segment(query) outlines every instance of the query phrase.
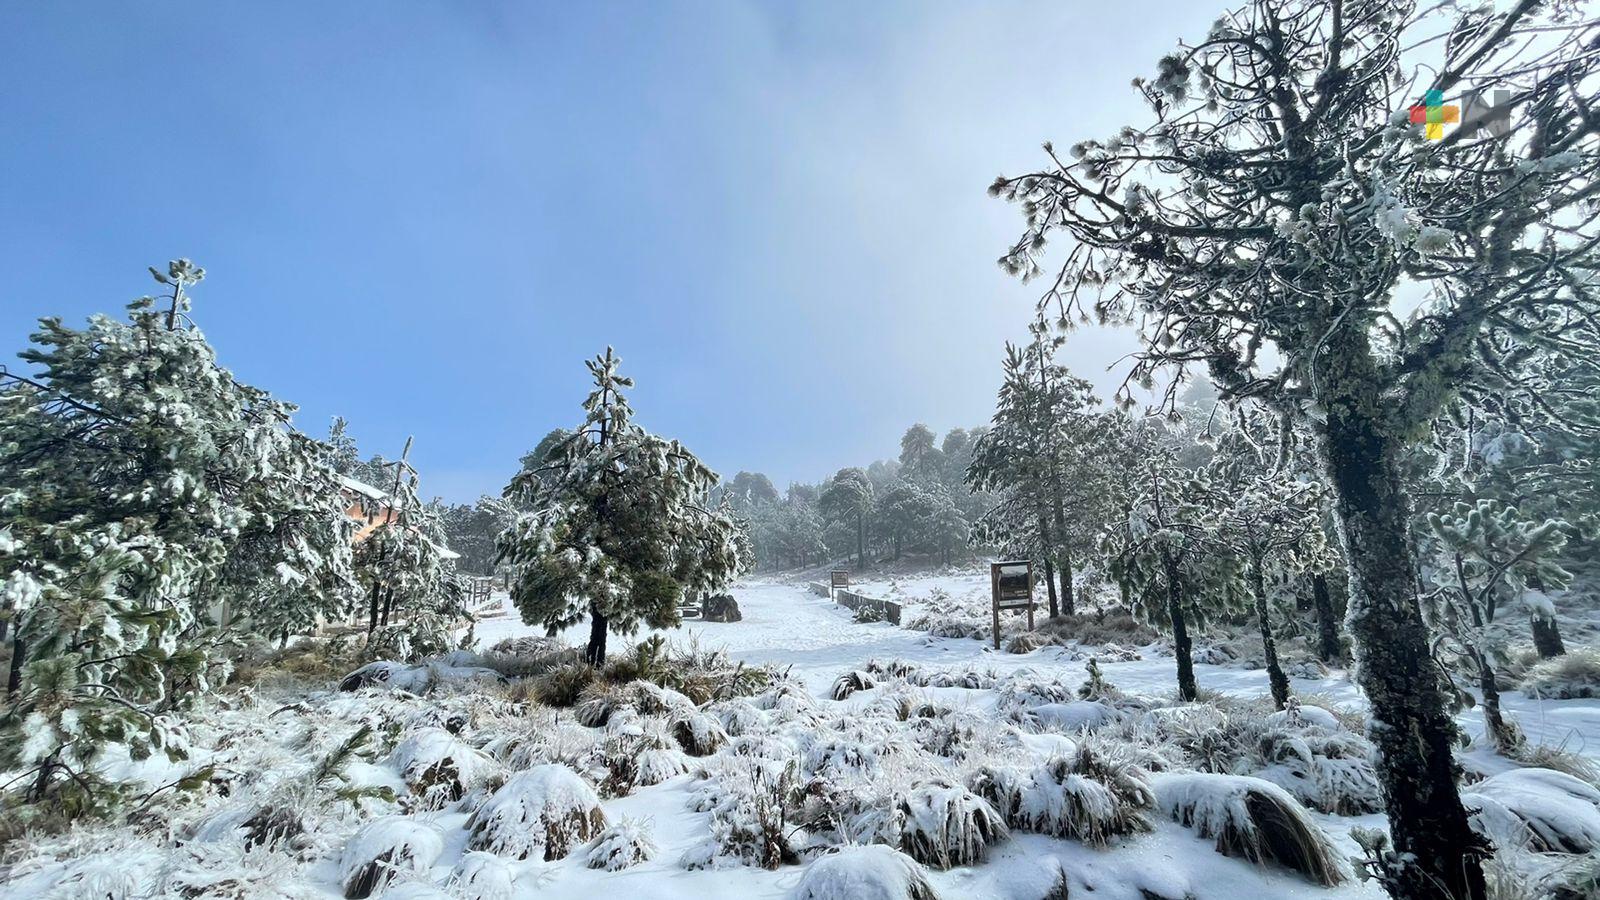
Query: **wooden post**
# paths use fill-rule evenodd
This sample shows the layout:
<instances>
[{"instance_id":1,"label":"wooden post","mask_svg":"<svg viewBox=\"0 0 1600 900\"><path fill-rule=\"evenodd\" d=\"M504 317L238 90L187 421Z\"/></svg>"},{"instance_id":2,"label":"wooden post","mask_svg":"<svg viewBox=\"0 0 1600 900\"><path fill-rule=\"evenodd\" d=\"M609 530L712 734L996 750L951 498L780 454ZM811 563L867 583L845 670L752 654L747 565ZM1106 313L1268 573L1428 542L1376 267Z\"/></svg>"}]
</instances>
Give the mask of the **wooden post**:
<instances>
[{"instance_id":1,"label":"wooden post","mask_svg":"<svg viewBox=\"0 0 1600 900\"><path fill-rule=\"evenodd\" d=\"M993 635L994 650L1000 650L999 582L1000 563L991 563Z\"/></svg>"}]
</instances>

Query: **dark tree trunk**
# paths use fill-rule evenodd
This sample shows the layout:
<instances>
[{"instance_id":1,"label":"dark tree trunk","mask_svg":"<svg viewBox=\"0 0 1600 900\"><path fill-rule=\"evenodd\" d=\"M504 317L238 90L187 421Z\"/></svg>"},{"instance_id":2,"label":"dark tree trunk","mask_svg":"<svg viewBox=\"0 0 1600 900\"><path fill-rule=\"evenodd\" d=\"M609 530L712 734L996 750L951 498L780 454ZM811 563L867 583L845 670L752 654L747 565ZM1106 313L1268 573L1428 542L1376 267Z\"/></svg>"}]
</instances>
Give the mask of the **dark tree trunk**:
<instances>
[{"instance_id":1,"label":"dark tree trunk","mask_svg":"<svg viewBox=\"0 0 1600 900\"><path fill-rule=\"evenodd\" d=\"M1343 653L1339 637L1339 624L1326 574L1318 572L1312 576L1313 602L1318 625L1319 639L1319 655L1325 663L1343 662Z\"/></svg>"},{"instance_id":2,"label":"dark tree trunk","mask_svg":"<svg viewBox=\"0 0 1600 900\"><path fill-rule=\"evenodd\" d=\"M20 689L22 671L26 658L26 643L18 636L13 642L9 673L7 683L7 694L8 698L16 695Z\"/></svg>"},{"instance_id":3,"label":"dark tree trunk","mask_svg":"<svg viewBox=\"0 0 1600 900\"><path fill-rule=\"evenodd\" d=\"M1059 575L1062 613L1069 616L1074 615L1075 611L1075 600L1073 584L1073 564L1070 550L1064 549L1061 558L1061 567Z\"/></svg>"},{"instance_id":4,"label":"dark tree trunk","mask_svg":"<svg viewBox=\"0 0 1600 900\"><path fill-rule=\"evenodd\" d=\"M1261 565L1259 561L1252 563L1251 574L1255 612L1263 644L1270 687L1275 707L1281 710L1286 706L1289 694L1288 680L1281 666L1270 622L1270 613L1264 579L1261 570Z\"/></svg>"},{"instance_id":5,"label":"dark tree trunk","mask_svg":"<svg viewBox=\"0 0 1600 900\"><path fill-rule=\"evenodd\" d=\"M1058 600L1052 562L1047 554L1043 560L1044 578L1047 588L1049 617L1053 619L1058 616Z\"/></svg>"},{"instance_id":6,"label":"dark tree trunk","mask_svg":"<svg viewBox=\"0 0 1600 900\"><path fill-rule=\"evenodd\" d=\"M1531 620L1531 629L1534 646L1541 659L1548 659L1566 654L1566 650L1556 620L1535 615Z\"/></svg>"},{"instance_id":7,"label":"dark tree trunk","mask_svg":"<svg viewBox=\"0 0 1600 900\"><path fill-rule=\"evenodd\" d=\"M392 587L385 589L381 617L381 624L386 627L389 625L393 606L394 594Z\"/></svg>"},{"instance_id":8,"label":"dark tree trunk","mask_svg":"<svg viewBox=\"0 0 1600 900\"><path fill-rule=\"evenodd\" d=\"M1174 642L1174 654L1177 665L1178 693L1179 699L1188 702L1197 699L1198 689L1192 658L1192 641L1188 633L1183 607L1183 591L1180 573L1175 561L1163 555L1166 580L1167 610L1173 632Z\"/></svg>"},{"instance_id":9,"label":"dark tree trunk","mask_svg":"<svg viewBox=\"0 0 1600 900\"><path fill-rule=\"evenodd\" d=\"M1373 725L1367 732L1377 749L1376 759L1395 851L1410 861L1387 879L1386 888L1399 900L1484 900L1486 889L1481 862L1486 854L1485 842L1472 832L1458 792L1452 746L1456 734L1441 677L1430 654L1430 639L1414 589L1415 564L1408 527L1410 505L1404 493L1398 458L1403 444L1384 429L1397 427L1378 420L1394 403L1380 394L1375 363L1363 336L1348 330L1317 358L1326 419L1319 427L1322 458L1335 494L1338 526L1348 557L1350 584L1347 619L1355 647L1359 683L1371 704Z\"/></svg>"},{"instance_id":10,"label":"dark tree trunk","mask_svg":"<svg viewBox=\"0 0 1600 900\"><path fill-rule=\"evenodd\" d=\"M1497 750L1502 753L1515 749L1520 742L1516 729L1509 726L1503 715L1500 702L1500 697L1492 665L1483 654L1474 653L1479 675L1479 686L1483 699L1483 713L1490 738Z\"/></svg>"},{"instance_id":11,"label":"dark tree trunk","mask_svg":"<svg viewBox=\"0 0 1600 900\"><path fill-rule=\"evenodd\" d=\"M591 608L591 627L589 639L585 652L585 660L588 664L598 667L605 663L608 628L608 619L595 608Z\"/></svg>"},{"instance_id":12,"label":"dark tree trunk","mask_svg":"<svg viewBox=\"0 0 1600 900\"><path fill-rule=\"evenodd\" d=\"M864 568L865 538L865 519L863 513L858 512L858 521L857 536L858 540L857 557L857 568Z\"/></svg>"},{"instance_id":13,"label":"dark tree trunk","mask_svg":"<svg viewBox=\"0 0 1600 900\"><path fill-rule=\"evenodd\" d=\"M369 595L369 618L367 631L369 638L377 627L380 610L381 583L374 582Z\"/></svg>"}]
</instances>

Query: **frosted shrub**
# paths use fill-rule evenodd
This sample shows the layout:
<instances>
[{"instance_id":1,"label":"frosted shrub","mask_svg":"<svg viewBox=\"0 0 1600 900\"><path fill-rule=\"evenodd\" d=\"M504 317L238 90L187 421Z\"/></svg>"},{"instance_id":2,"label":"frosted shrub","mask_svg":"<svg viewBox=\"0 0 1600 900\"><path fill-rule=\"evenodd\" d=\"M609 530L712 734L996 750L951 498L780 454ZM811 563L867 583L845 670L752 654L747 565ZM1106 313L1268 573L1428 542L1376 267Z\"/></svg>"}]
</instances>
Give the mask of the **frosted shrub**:
<instances>
[{"instance_id":1,"label":"frosted shrub","mask_svg":"<svg viewBox=\"0 0 1600 900\"><path fill-rule=\"evenodd\" d=\"M1536 852L1593 854L1600 851L1600 789L1564 773L1546 769L1525 768L1507 771L1486 779L1463 792L1462 799L1469 811L1474 829L1503 847L1519 847Z\"/></svg>"},{"instance_id":2,"label":"frosted shrub","mask_svg":"<svg viewBox=\"0 0 1600 900\"><path fill-rule=\"evenodd\" d=\"M468 792L503 776L503 768L485 753L470 746L451 733L441 728L424 728L407 736L393 751L390 760L410 787L420 798L424 808L435 809L460 799Z\"/></svg>"},{"instance_id":3,"label":"frosted shrub","mask_svg":"<svg viewBox=\"0 0 1600 900\"><path fill-rule=\"evenodd\" d=\"M740 699L717 703L706 710L716 717L729 737L736 737L763 730L767 724L766 715L747 700Z\"/></svg>"},{"instance_id":4,"label":"frosted shrub","mask_svg":"<svg viewBox=\"0 0 1600 900\"><path fill-rule=\"evenodd\" d=\"M716 717L691 707L675 710L670 721L671 734L680 748L690 756L701 757L715 753L728 739L728 735Z\"/></svg>"},{"instance_id":5,"label":"frosted shrub","mask_svg":"<svg viewBox=\"0 0 1600 900\"><path fill-rule=\"evenodd\" d=\"M451 876L449 884L453 896L466 900L511 900L515 892L515 873L507 862L494 854L481 851L467 851L462 857Z\"/></svg>"},{"instance_id":6,"label":"frosted shrub","mask_svg":"<svg viewBox=\"0 0 1600 900\"><path fill-rule=\"evenodd\" d=\"M1012 826L1019 829L1079 840L1094 847L1104 845L1116 836L1148 831L1151 827L1147 812L1155 802L1144 769L1124 761L1115 761L1088 745L1079 747L1071 758L1057 758L1030 770L1006 766L984 766L974 771L967 782L974 792L990 802Z\"/></svg>"},{"instance_id":7,"label":"frosted shrub","mask_svg":"<svg viewBox=\"0 0 1600 900\"><path fill-rule=\"evenodd\" d=\"M831 693L831 698L836 701L843 701L856 692L873 689L877 684L877 680L870 673L860 670L853 670L841 675L835 680Z\"/></svg>"},{"instance_id":8,"label":"frosted shrub","mask_svg":"<svg viewBox=\"0 0 1600 900\"><path fill-rule=\"evenodd\" d=\"M563 858L577 845L592 839L606 825L596 792L572 770L560 765L546 764L514 775L470 815L466 825L470 847L517 859L537 855L547 861Z\"/></svg>"},{"instance_id":9,"label":"frosted shrub","mask_svg":"<svg viewBox=\"0 0 1600 900\"><path fill-rule=\"evenodd\" d=\"M346 844L339 862L338 877L347 900L358 900L379 892L392 881L405 876L426 873L444 850L440 832L431 825L401 816L391 816L374 820L358 831Z\"/></svg>"},{"instance_id":10,"label":"frosted shrub","mask_svg":"<svg viewBox=\"0 0 1600 900\"><path fill-rule=\"evenodd\" d=\"M616 710L626 702L624 692L616 686L602 682L594 682L583 689L573 709L574 716L579 723L587 727L596 728L605 726Z\"/></svg>"},{"instance_id":11,"label":"frosted shrub","mask_svg":"<svg viewBox=\"0 0 1600 900\"><path fill-rule=\"evenodd\" d=\"M835 853L818 859L806 868L793 894L791 900L939 900L938 895L917 862L906 855L884 846L845 847Z\"/></svg>"},{"instance_id":12,"label":"frosted shrub","mask_svg":"<svg viewBox=\"0 0 1600 900\"><path fill-rule=\"evenodd\" d=\"M1340 884L1347 876L1339 853L1302 805L1276 784L1254 777L1203 773L1166 773L1154 776L1155 789L1162 812L1204 838L1215 838L1217 852L1261 864L1272 861L1301 873L1314 882L1327 886Z\"/></svg>"},{"instance_id":13,"label":"frosted shrub","mask_svg":"<svg viewBox=\"0 0 1600 900\"><path fill-rule=\"evenodd\" d=\"M637 819L626 818L607 827L588 850L585 864L588 868L618 871L655 857L658 852L658 848L651 836L646 823Z\"/></svg>"},{"instance_id":14,"label":"frosted shrub","mask_svg":"<svg viewBox=\"0 0 1600 900\"><path fill-rule=\"evenodd\" d=\"M1300 801L1319 811L1341 815L1358 815L1381 811L1382 801L1377 773L1372 761L1373 747L1364 737L1350 733L1313 726L1301 729L1283 728L1270 729L1260 738L1259 749L1266 767L1255 774L1286 789Z\"/></svg>"},{"instance_id":15,"label":"frosted shrub","mask_svg":"<svg viewBox=\"0 0 1600 900\"><path fill-rule=\"evenodd\" d=\"M986 859L988 846L1007 838L1008 830L999 812L988 802L957 783L939 779L918 786L897 804L896 817L900 826L900 848L915 860L942 869L979 863Z\"/></svg>"},{"instance_id":16,"label":"frosted shrub","mask_svg":"<svg viewBox=\"0 0 1600 900\"><path fill-rule=\"evenodd\" d=\"M771 869L799 861L798 842L804 836L790 824L791 814L798 804L797 771L794 763L752 758L722 761L696 790L689 808L712 814L710 838L685 853L679 863L688 869L713 868L725 865L745 865Z\"/></svg>"},{"instance_id":17,"label":"frosted shrub","mask_svg":"<svg viewBox=\"0 0 1600 900\"><path fill-rule=\"evenodd\" d=\"M1600 697L1600 649L1576 649L1564 655L1543 661L1533 666L1524 677L1521 684L1522 690L1530 696L1553 699L1593 698Z\"/></svg>"}]
</instances>

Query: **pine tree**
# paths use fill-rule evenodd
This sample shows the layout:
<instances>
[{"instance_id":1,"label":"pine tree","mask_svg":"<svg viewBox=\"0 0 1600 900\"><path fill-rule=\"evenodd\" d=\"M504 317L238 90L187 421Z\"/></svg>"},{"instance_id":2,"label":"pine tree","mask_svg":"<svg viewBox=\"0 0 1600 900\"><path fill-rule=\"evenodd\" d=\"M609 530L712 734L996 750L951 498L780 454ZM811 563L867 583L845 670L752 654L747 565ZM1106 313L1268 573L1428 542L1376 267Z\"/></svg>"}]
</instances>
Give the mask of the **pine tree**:
<instances>
[{"instance_id":1,"label":"pine tree","mask_svg":"<svg viewBox=\"0 0 1600 900\"><path fill-rule=\"evenodd\" d=\"M1372 704L1379 768L1394 844L1379 868L1387 889L1398 898L1484 898L1483 843L1471 830L1455 782L1453 721L1417 599L1401 458L1469 376L1534 347L1571 358L1565 325L1600 314L1589 276L1596 267L1596 219L1587 208L1600 167L1594 54L1587 20L1563 5L1521 0L1500 11L1480 7L1420 10L1407 0L1364 3L1252 0L1222 17L1202 42L1161 59L1157 77L1136 83L1153 119L1104 141L1085 141L1038 172L996 180L992 192L1021 203L1027 226L1001 263L1024 277L1043 273L1039 259L1054 237L1069 248L1040 304L1062 328L1093 319L1138 323L1145 342L1130 379L1152 386L1157 368L1202 364L1227 398L1262 397L1303 419L1316 436L1350 570L1349 616L1361 684ZM1417 92L1458 105L1463 85L1491 98L1500 89L1513 98L1503 122L1469 123L1435 140L1408 122ZM1428 297L1414 315L1398 317L1392 301L1403 282Z\"/></svg>"},{"instance_id":2,"label":"pine tree","mask_svg":"<svg viewBox=\"0 0 1600 900\"><path fill-rule=\"evenodd\" d=\"M1217 553L1229 555L1240 561L1263 645L1271 692L1275 705L1282 710L1289 699L1289 682L1279 659L1271 619L1271 585L1286 586L1305 573L1324 567L1330 562L1322 526L1323 488L1319 481L1295 474L1286 464L1274 469L1273 460L1263 458L1262 447L1252 441L1249 433L1254 423L1242 420L1223 441L1223 449L1213 457L1207 481L1213 494L1211 505L1216 512L1209 538Z\"/></svg>"},{"instance_id":3,"label":"pine tree","mask_svg":"<svg viewBox=\"0 0 1600 900\"><path fill-rule=\"evenodd\" d=\"M722 588L741 568L741 533L727 508L708 508L707 502L718 477L677 441L654 436L636 424L624 393L634 382L618 373L619 358L610 349L587 363L595 387L584 402L585 421L542 456L528 456L506 495L527 511L499 537L500 557L512 567L512 596L526 621L556 631L589 617L591 630L585 656L592 665L604 662L607 632L632 633L642 624L665 628L679 623L678 605L686 595Z\"/></svg>"},{"instance_id":4,"label":"pine tree","mask_svg":"<svg viewBox=\"0 0 1600 900\"><path fill-rule=\"evenodd\" d=\"M839 470L824 489L818 499L818 508L825 519L831 522L851 522L855 526L857 567L864 567L866 551L866 527L875 505L875 487L867 473L860 468L847 468Z\"/></svg>"},{"instance_id":5,"label":"pine tree","mask_svg":"<svg viewBox=\"0 0 1600 900\"><path fill-rule=\"evenodd\" d=\"M1525 590L1530 579L1554 589L1564 587L1573 577L1556 561L1566 541L1567 522L1559 520L1533 521L1495 500L1481 499L1475 503L1459 502L1446 512L1427 514L1423 540L1423 580L1434 588L1425 597L1437 635L1435 656L1466 666L1475 674L1482 695L1484 716L1492 741L1501 752L1513 751L1524 742L1520 731L1501 711L1495 668L1505 659L1506 634L1498 617L1502 605Z\"/></svg>"},{"instance_id":6,"label":"pine tree","mask_svg":"<svg viewBox=\"0 0 1600 900\"><path fill-rule=\"evenodd\" d=\"M1173 634L1179 699L1192 702L1199 694L1193 666L1193 642L1189 627L1200 625L1207 610L1230 603L1239 593L1239 559L1217 551L1213 534L1218 513L1217 494L1202 471L1184 469L1177 461L1177 448L1148 427L1123 430L1124 446L1136 449L1119 497L1126 516L1102 535L1100 552L1111 578L1119 584L1136 613Z\"/></svg>"},{"instance_id":7,"label":"pine tree","mask_svg":"<svg viewBox=\"0 0 1600 900\"><path fill-rule=\"evenodd\" d=\"M81 331L46 317L22 357L38 375L0 374L0 559L0 580L14 620L7 707L0 717L0 768L22 775L27 800L59 803L70 813L104 813L121 795L120 787L103 783L95 763L117 745L137 760L158 751L181 759L170 712L209 689L228 669L215 650L234 639L213 616L220 599L238 604L237 629L270 602L287 604L287 620L338 605L349 557L339 544L345 526L327 465L325 448L291 431L291 407L233 379L189 317L189 291L205 273L185 259L154 275L171 293L132 302L126 322L95 315Z\"/></svg>"}]
</instances>

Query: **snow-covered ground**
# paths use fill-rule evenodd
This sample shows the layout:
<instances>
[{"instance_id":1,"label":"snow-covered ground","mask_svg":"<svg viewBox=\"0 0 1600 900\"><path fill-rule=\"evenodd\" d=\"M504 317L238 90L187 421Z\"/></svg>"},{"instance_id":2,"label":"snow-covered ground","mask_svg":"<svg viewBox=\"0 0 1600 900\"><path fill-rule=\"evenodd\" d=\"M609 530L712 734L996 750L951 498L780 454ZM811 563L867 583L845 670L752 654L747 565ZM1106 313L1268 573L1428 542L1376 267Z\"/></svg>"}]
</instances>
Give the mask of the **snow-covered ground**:
<instances>
[{"instance_id":1,"label":"snow-covered ground","mask_svg":"<svg viewBox=\"0 0 1600 900\"><path fill-rule=\"evenodd\" d=\"M850 610L810 593L804 585L754 580L734 587L744 620L737 623L712 623L689 620L676 629L644 631L632 638L611 637L612 652L654 633L673 641L697 641L706 648L725 648L732 658L754 664L768 663L789 669L815 693L824 695L837 677L873 658L899 658L943 668L972 666L1001 673L1033 668L1070 681L1083 679L1087 660L1052 645L1027 654L996 652L984 641L940 638L885 623L855 623ZM1600 699L1546 701L1507 691L1501 701L1534 742L1558 745L1600 761ZM989 588L985 578L975 573L863 581L852 588L870 596L906 600L908 617L918 609L916 601L935 587L955 596ZM1138 693L1169 694L1175 690L1174 660L1148 652L1144 660L1101 664L1108 680L1122 689ZM1269 693L1266 671L1195 664L1201 688L1241 697L1259 697ZM1364 702L1346 671L1336 670L1323 680L1290 679L1296 693L1320 695L1337 704L1360 709ZM523 623L509 604L503 615L481 621L475 632L485 647L509 637L544 633ZM1460 716L1465 728L1475 739L1483 734L1482 716L1474 707ZM582 645L589 627L581 623L558 635L568 644ZM1505 763L1491 753L1470 754L1492 771Z\"/></svg>"},{"instance_id":2,"label":"snow-covered ground","mask_svg":"<svg viewBox=\"0 0 1600 900\"><path fill-rule=\"evenodd\" d=\"M291 865L267 850L247 850L228 817L239 798L210 800L204 809L172 812L165 829L183 843L157 834L122 843L102 829L25 848L0 897L165 897L176 885L222 880L208 896L339 897L342 858L375 841L406 840L423 856L383 897L516 897L585 900L604 895L692 900L792 897L813 862L768 870L733 863L690 869L684 861L703 855L716 824L695 768L718 763L715 757L686 760L689 771L599 802L607 823L644 831L656 847L652 857L619 871L587 867L587 846L552 861L468 854L473 824L467 808L484 800L470 792L462 804L407 800L406 768L443 746L487 772L501 764L489 758L500 729L514 727L527 740L562 746L564 733L587 734L566 711L537 710L521 721L508 720L504 700L322 693L274 711L281 698L223 710L196 731L193 764L303 767L354 722L377 722L403 745L352 766L352 785L400 794L401 803L371 800L319 817L299 844L302 861ZM663 635L726 651L733 659L785 669L812 696L790 705L798 718L779 716L782 699L761 716L766 736L790 735L809 721L837 736L876 722L889 740L903 740L912 725L882 711L907 696L942 707L941 721L977 723L992 734L969 737L988 759L1034 768L1074 751L1073 729L1018 730L1002 686L1060 682L1074 687L1086 679L1086 658L1053 645L1027 654L998 653L982 641L936 637L883 623L857 623L848 611L794 583L750 582L734 588L744 620L725 624L692 621ZM1379 888L1353 879L1327 889L1285 870L1221 856L1211 840L1161 815L1153 815L1153 831L1113 840L1106 847L1016 830L991 848L987 862L927 873L943 900L1042 900L1064 873L1072 896L1105 900L1283 898L1379 898ZM1600 758L1600 700L1540 702L1510 692L1503 701L1532 739ZM988 687L924 686L913 690L903 681L863 689L840 701L829 699L834 680L874 659L900 659L932 671L981 673ZM1174 689L1173 661L1146 647L1145 659L1102 665L1105 680L1126 694L1164 696ZM1244 698L1267 693L1265 672L1197 665L1202 688ZM1308 703L1358 708L1361 698L1343 671L1322 679L1293 681ZM1383 826L1382 814L1343 816L1312 813L1342 856L1356 856L1352 825ZM485 647L505 638L540 633L509 611L478 623L476 635ZM433 725L464 707L487 724L463 731L463 744ZM1473 749L1468 763L1486 775L1513 767L1484 749ZM944 575L902 589L906 596L934 588L965 591L971 587ZM950 765L952 777L966 775L951 758L917 758L914 765ZM612 653L624 651L644 634L612 640ZM622 719L597 733L643 729ZM588 628L580 625L561 637L581 644ZM1462 717L1471 734L1482 732L1476 712ZM509 894L477 889L496 880Z\"/></svg>"}]
</instances>

